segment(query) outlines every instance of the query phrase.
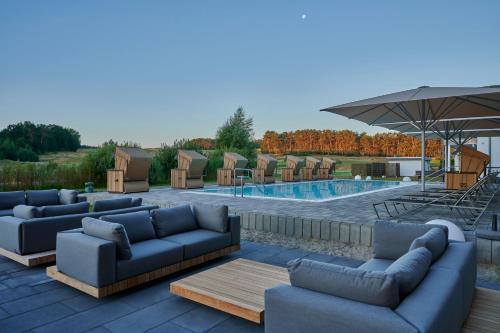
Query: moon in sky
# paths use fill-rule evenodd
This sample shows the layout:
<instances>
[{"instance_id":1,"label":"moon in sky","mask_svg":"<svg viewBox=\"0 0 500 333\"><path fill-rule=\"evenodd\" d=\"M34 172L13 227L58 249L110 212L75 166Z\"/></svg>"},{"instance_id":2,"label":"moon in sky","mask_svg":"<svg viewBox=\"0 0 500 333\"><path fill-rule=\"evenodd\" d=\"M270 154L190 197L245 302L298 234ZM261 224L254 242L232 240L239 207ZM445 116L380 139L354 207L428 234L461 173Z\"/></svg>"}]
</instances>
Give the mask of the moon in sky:
<instances>
[{"instance_id":1,"label":"moon in sky","mask_svg":"<svg viewBox=\"0 0 500 333\"><path fill-rule=\"evenodd\" d=\"M301 18L303 19L301 20L305 20L307 18L306 14L302 14Z\"/></svg>"}]
</instances>

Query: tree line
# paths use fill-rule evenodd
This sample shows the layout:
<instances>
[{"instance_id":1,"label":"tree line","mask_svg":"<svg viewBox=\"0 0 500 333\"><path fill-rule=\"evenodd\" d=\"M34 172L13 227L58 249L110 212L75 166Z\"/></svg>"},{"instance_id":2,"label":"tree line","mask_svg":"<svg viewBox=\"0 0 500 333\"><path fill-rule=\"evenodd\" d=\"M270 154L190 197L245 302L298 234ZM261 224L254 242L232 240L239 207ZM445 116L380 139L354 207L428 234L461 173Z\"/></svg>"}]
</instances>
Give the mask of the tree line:
<instances>
[{"instance_id":1,"label":"tree line","mask_svg":"<svg viewBox=\"0 0 500 333\"><path fill-rule=\"evenodd\" d=\"M80 135L76 130L56 125L35 124L27 121L8 126L0 132L0 159L5 159L25 161L38 161L38 155L43 153L63 151L76 151L80 146Z\"/></svg>"},{"instance_id":2,"label":"tree line","mask_svg":"<svg viewBox=\"0 0 500 333\"><path fill-rule=\"evenodd\" d=\"M420 140L415 137L406 135L399 133L378 133L374 135L363 133L359 134L353 131L347 130L336 131L330 130L312 130L308 129L279 133L272 131L267 131L264 135L260 145L261 151L265 153L278 154L314 153L329 154L367 156L397 156L406 157L419 156L421 149ZM437 139L426 140L427 156L439 158L441 155L441 141Z\"/></svg>"}]
</instances>

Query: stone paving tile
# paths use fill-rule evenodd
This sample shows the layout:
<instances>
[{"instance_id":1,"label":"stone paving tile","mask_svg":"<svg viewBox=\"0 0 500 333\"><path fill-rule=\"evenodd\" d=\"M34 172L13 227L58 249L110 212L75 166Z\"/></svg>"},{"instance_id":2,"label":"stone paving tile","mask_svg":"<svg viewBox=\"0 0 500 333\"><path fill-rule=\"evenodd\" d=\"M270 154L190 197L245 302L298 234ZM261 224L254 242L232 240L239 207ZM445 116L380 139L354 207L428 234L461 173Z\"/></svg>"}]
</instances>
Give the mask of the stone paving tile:
<instances>
[{"instance_id":1,"label":"stone paving tile","mask_svg":"<svg viewBox=\"0 0 500 333\"><path fill-rule=\"evenodd\" d=\"M38 293L39 291L28 286L20 286L22 287L14 288L10 288L5 290L1 290L0 293L0 304L1 304L17 299Z\"/></svg>"},{"instance_id":2,"label":"stone paving tile","mask_svg":"<svg viewBox=\"0 0 500 333\"><path fill-rule=\"evenodd\" d=\"M21 332L32 329L45 324L72 314L74 311L61 304L58 303L49 305L33 311L28 312L15 316L9 317L0 321L0 332L6 332L10 333Z\"/></svg>"},{"instance_id":3,"label":"stone paving tile","mask_svg":"<svg viewBox=\"0 0 500 333\"><path fill-rule=\"evenodd\" d=\"M264 325L259 325L243 319L236 317L231 317L215 327L208 331L208 333L232 333L236 332L241 333L264 333Z\"/></svg>"},{"instance_id":4,"label":"stone paving tile","mask_svg":"<svg viewBox=\"0 0 500 333\"><path fill-rule=\"evenodd\" d=\"M195 303L179 297L173 297L138 311L131 313L104 325L105 328L113 332L117 333L126 331L131 333L136 332L143 332L168 321L173 318L189 311L199 306Z\"/></svg>"},{"instance_id":5,"label":"stone paving tile","mask_svg":"<svg viewBox=\"0 0 500 333\"><path fill-rule=\"evenodd\" d=\"M60 288L54 290L40 293L2 304L1 308L10 314L13 315L19 314L51 304L59 302L66 299L74 297L80 293L76 290L72 290L68 288Z\"/></svg>"},{"instance_id":6,"label":"stone paving tile","mask_svg":"<svg viewBox=\"0 0 500 333\"><path fill-rule=\"evenodd\" d=\"M193 331L184 328L176 325L170 322L167 322L151 330L147 331L149 333L193 333Z\"/></svg>"},{"instance_id":7,"label":"stone paving tile","mask_svg":"<svg viewBox=\"0 0 500 333\"><path fill-rule=\"evenodd\" d=\"M205 306L201 306L196 309L186 313L172 320L173 323L185 328L192 330L198 333L204 332L215 326L230 317L230 315Z\"/></svg>"}]
</instances>

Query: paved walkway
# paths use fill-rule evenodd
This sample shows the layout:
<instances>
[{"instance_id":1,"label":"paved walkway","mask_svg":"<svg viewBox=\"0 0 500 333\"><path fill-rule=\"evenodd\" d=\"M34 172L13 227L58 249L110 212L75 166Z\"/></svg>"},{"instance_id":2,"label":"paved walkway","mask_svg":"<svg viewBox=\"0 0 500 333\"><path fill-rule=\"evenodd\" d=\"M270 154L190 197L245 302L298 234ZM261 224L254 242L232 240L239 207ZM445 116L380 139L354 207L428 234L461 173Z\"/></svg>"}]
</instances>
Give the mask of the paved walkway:
<instances>
[{"instance_id":1,"label":"paved walkway","mask_svg":"<svg viewBox=\"0 0 500 333\"><path fill-rule=\"evenodd\" d=\"M341 257L331 256L271 245L247 242L242 242L242 250L227 257L197 268L185 271L168 278L112 296L98 300L46 277L44 267L29 269L17 263L0 256L0 332L47 332L51 333L84 332L102 333L117 332L172 332L181 333L204 332L218 333L249 332L264 332L263 327L241 319L176 296L169 292L169 283L185 276L223 262L241 257L284 267L288 261L297 258L306 258L355 267L359 266L362 261Z\"/></svg>"}]
</instances>

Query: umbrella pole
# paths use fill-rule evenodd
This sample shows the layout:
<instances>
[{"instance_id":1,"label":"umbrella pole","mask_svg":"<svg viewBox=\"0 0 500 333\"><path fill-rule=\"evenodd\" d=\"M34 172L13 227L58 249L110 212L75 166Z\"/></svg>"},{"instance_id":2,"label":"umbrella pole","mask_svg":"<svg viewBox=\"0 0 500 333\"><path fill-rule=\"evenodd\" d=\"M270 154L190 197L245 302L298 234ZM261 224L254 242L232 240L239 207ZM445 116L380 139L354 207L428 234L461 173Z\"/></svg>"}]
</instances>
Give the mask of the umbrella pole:
<instances>
[{"instance_id":1,"label":"umbrella pole","mask_svg":"<svg viewBox=\"0 0 500 333\"><path fill-rule=\"evenodd\" d=\"M421 183L421 187L422 191L425 191L425 153L426 149L425 144L425 127L422 128L421 137Z\"/></svg>"},{"instance_id":2,"label":"umbrella pole","mask_svg":"<svg viewBox=\"0 0 500 333\"><path fill-rule=\"evenodd\" d=\"M448 172L449 170L449 162L448 158L449 152L449 142L448 135L445 140L445 157L444 155L445 161L445 172Z\"/></svg>"}]
</instances>

